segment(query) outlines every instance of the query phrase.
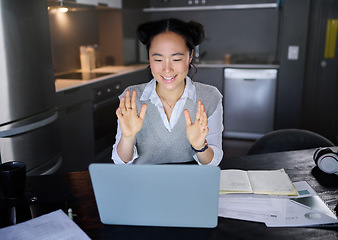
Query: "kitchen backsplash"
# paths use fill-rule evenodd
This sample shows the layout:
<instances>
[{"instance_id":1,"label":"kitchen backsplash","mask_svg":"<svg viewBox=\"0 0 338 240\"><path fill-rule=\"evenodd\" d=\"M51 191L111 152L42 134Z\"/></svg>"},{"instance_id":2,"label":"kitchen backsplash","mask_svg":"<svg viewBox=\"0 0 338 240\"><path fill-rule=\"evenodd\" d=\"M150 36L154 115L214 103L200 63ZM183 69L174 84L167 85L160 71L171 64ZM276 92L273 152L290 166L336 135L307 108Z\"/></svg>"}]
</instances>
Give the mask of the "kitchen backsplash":
<instances>
[{"instance_id":1,"label":"kitchen backsplash","mask_svg":"<svg viewBox=\"0 0 338 240\"><path fill-rule=\"evenodd\" d=\"M52 45L52 50L54 65L54 72L57 73L68 71L81 68L80 53L80 46L97 45L97 51L100 52L98 62L103 65L110 64L120 65L124 63L123 54L123 43L121 10L106 10L102 11L94 10L88 10L86 11L81 11L62 13L49 13L50 30Z\"/></svg>"}]
</instances>

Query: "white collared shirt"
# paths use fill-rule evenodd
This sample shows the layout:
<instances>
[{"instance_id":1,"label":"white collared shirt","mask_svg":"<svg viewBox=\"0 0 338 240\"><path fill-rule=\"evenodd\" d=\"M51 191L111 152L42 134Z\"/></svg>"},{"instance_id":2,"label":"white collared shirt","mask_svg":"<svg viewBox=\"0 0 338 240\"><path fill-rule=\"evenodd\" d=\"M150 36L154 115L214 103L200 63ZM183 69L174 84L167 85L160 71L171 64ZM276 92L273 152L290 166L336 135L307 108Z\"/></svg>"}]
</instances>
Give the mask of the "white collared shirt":
<instances>
[{"instance_id":1,"label":"white collared shirt","mask_svg":"<svg viewBox=\"0 0 338 240\"><path fill-rule=\"evenodd\" d=\"M146 101L148 100L157 107L160 113L163 122L166 128L170 132L174 128L181 114L183 114L184 107L187 97L197 103L196 94L196 90L190 78L186 76L186 86L184 91L180 99L176 103L174 107L169 122L164 110L164 108L160 99L156 92L156 80L152 79L146 86L140 98L141 101ZM218 165L223 157L222 142L223 120L223 111L222 100L220 100L215 111L212 115L208 117L208 125L209 131L206 139L208 143L208 146L212 148L214 152L214 156L212 160L208 165ZM120 158L117 153L117 146L121 138L122 133L118 120L118 125L115 144L113 145L112 158L115 164L125 164ZM138 158L137 147L134 144L134 152L132 161L128 162L128 164L132 163L136 159ZM201 164L195 154L193 157L199 164Z\"/></svg>"}]
</instances>

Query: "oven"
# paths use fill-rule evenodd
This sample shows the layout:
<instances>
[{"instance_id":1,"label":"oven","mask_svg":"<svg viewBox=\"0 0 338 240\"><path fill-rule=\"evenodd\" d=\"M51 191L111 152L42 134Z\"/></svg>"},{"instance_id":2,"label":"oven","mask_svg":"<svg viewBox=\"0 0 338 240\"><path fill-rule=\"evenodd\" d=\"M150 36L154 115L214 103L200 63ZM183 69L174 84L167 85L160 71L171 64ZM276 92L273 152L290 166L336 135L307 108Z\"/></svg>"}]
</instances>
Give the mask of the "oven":
<instances>
[{"instance_id":1,"label":"oven","mask_svg":"<svg viewBox=\"0 0 338 240\"><path fill-rule=\"evenodd\" d=\"M122 92L122 90L120 82L116 82L93 89L93 119L94 125L95 147L95 162L112 162L111 157L112 146L115 142L115 138L117 129L117 117L115 113L117 108L119 107L119 101L118 97Z\"/></svg>"}]
</instances>

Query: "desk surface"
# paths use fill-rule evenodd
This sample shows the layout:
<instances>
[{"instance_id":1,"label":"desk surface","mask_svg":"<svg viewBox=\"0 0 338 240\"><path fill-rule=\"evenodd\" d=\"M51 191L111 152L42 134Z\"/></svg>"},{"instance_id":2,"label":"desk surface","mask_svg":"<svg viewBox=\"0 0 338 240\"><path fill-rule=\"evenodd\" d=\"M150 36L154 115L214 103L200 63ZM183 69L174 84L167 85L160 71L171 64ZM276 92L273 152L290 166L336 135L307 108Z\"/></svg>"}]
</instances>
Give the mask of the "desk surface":
<instances>
[{"instance_id":1,"label":"desk surface","mask_svg":"<svg viewBox=\"0 0 338 240\"><path fill-rule=\"evenodd\" d=\"M76 215L73 220L93 239L209 239L260 239L264 238L269 239L337 239L338 235L338 228L268 228L262 223L223 218L218 218L218 226L214 229L177 228L157 227L119 226L104 225L100 222L88 171L82 172L74 172L66 174L28 177L27 181L26 198L37 197L36 203L40 206L47 206L57 202L62 203L67 202L67 206L60 206L66 208L71 207ZM303 150L278 153L246 156L229 158L221 162L220 167L224 169L265 170L271 170L284 168L289 175L292 181L307 181L318 194L328 205L332 209L336 208L338 201L338 176L325 174L320 171L315 165L312 159L313 150ZM334 148L337 152L338 147Z\"/></svg>"}]
</instances>

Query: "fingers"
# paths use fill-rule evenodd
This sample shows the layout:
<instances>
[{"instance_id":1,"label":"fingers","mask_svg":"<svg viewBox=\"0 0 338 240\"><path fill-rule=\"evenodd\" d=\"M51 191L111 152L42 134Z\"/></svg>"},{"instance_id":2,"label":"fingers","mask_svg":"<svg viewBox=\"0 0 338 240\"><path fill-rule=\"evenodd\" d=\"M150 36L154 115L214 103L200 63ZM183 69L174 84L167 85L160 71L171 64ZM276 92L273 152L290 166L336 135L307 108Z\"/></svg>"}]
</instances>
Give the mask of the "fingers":
<instances>
[{"instance_id":1,"label":"fingers","mask_svg":"<svg viewBox=\"0 0 338 240\"><path fill-rule=\"evenodd\" d=\"M206 126L208 121L207 115L203 104L201 104L201 114L200 116L201 124Z\"/></svg>"},{"instance_id":2,"label":"fingers","mask_svg":"<svg viewBox=\"0 0 338 240\"><path fill-rule=\"evenodd\" d=\"M125 108L127 109L131 108L130 92L129 90L128 90L126 91L125 102Z\"/></svg>"},{"instance_id":3,"label":"fingers","mask_svg":"<svg viewBox=\"0 0 338 240\"><path fill-rule=\"evenodd\" d=\"M125 109L125 100L126 102L125 97L123 97L120 99L120 103L119 107L121 111Z\"/></svg>"},{"instance_id":4,"label":"fingers","mask_svg":"<svg viewBox=\"0 0 338 240\"><path fill-rule=\"evenodd\" d=\"M121 98L119 107L122 114L123 116L123 113L129 110L134 109L136 110L136 96L137 94L135 90L133 92L131 97L131 95L129 90L127 90L125 96Z\"/></svg>"},{"instance_id":5,"label":"fingers","mask_svg":"<svg viewBox=\"0 0 338 240\"><path fill-rule=\"evenodd\" d=\"M186 126L190 126L192 123L191 117L189 112L186 108L184 111L184 114L186 122Z\"/></svg>"},{"instance_id":6,"label":"fingers","mask_svg":"<svg viewBox=\"0 0 338 240\"><path fill-rule=\"evenodd\" d=\"M200 149L201 145L203 147L209 130L207 124L208 124L208 120L204 105L199 100L197 103L197 108L195 118L193 124L191 118L191 117L188 110L186 109L185 109L184 113L186 121L186 134L189 141L191 145L197 149Z\"/></svg>"},{"instance_id":7,"label":"fingers","mask_svg":"<svg viewBox=\"0 0 338 240\"><path fill-rule=\"evenodd\" d=\"M120 107L116 109L116 114L119 119L123 116L121 112L121 108Z\"/></svg>"},{"instance_id":8,"label":"fingers","mask_svg":"<svg viewBox=\"0 0 338 240\"><path fill-rule=\"evenodd\" d=\"M147 107L146 103L145 105L144 103L141 107L140 114L139 115L139 119L140 117L143 121L144 119Z\"/></svg>"},{"instance_id":9,"label":"fingers","mask_svg":"<svg viewBox=\"0 0 338 240\"><path fill-rule=\"evenodd\" d=\"M120 118L124 116L127 112L129 112L133 114L135 112L136 114L134 115L137 115L137 108L136 103L137 93L134 89L131 96L129 89L128 91L127 89L126 94L124 97L121 97L120 102L119 108L116 110L116 114L118 118ZM145 113L146 113L147 105L145 104L144 103L141 107L139 117L143 119L144 119Z\"/></svg>"},{"instance_id":10,"label":"fingers","mask_svg":"<svg viewBox=\"0 0 338 240\"><path fill-rule=\"evenodd\" d=\"M196 114L195 121L196 122L200 125L202 126L206 126L207 125L207 121L208 121L206 112L204 106L201 102L200 99L197 104L197 110Z\"/></svg>"},{"instance_id":11,"label":"fingers","mask_svg":"<svg viewBox=\"0 0 338 240\"><path fill-rule=\"evenodd\" d=\"M201 104L202 106L201 101L200 99L197 103L197 109L195 119L198 119L196 120L200 119L201 113Z\"/></svg>"},{"instance_id":12,"label":"fingers","mask_svg":"<svg viewBox=\"0 0 338 240\"><path fill-rule=\"evenodd\" d=\"M137 94L135 90L134 90L132 94L131 105L129 106L133 109L136 109L136 98Z\"/></svg>"},{"instance_id":13,"label":"fingers","mask_svg":"<svg viewBox=\"0 0 338 240\"><path fill-rule=\"evenodd\" d=\"M198 125L204 128L208 127L207 126L208 120L206 112L204 106L201 102L200 99L197 104L197 109L195 119L193 124L192 122L191 117L189 112L186 108L184 111L184 114L186 122L186 126L192 125L192 124Z\"/></svg>"}]
</instances>

